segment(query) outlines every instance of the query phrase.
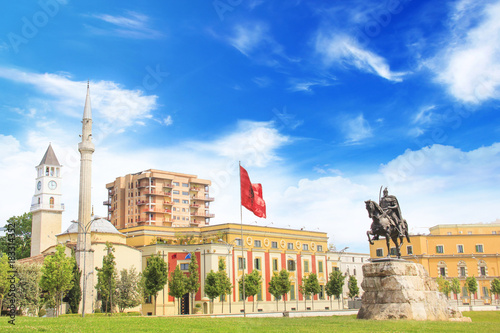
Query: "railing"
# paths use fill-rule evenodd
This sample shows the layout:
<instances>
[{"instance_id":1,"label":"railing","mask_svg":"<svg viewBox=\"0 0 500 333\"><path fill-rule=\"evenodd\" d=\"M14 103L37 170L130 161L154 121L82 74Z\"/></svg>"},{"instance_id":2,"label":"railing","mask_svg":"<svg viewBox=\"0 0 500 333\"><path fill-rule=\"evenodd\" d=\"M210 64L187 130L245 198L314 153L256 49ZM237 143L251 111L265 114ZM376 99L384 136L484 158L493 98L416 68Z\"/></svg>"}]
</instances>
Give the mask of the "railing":
<instances>
[{"instance_id":1,"label":"railing","mask_svg":"<svg viewBox=\"0 0 500 333\"><path fill-rule=\"evenodd\" d=\"M107 201L103 201L103 205L107 205L107 206L111 205L111 204L110 200L105 200Z\"/></svg>"},{"instance_id":2,"label":"railing","mask_svg":"<svg viewBox=\"0 0 500 333\"><path fill-rule=\"evenodd\" d=\"M207 217L211 218L215 217L215 214L205 213L192 213L189 215L194 216Z\"/></svg>"},{"instance_id":3,"label":"railing","mask_svg":"<svg viewBox=\"0 0 500 333\"><path fill-rule=\"evenodd\" d=\"M31 210L44 209L65 210L65 207L63 203L60 204L35 204L31 205Z\"/></svg>"},{"instance_id":4,"label":"railing","mask_svg":"<svg viewBox=\"0 0 500 333\"><path fill-rule=\"evenodd\" d=\"M204 196L206 197L198 196L192 196L192 199L197 200L212 201L214 201L214 198L212 197Z\"/></svg>"},{"instance_id":5,"label":"railing","mask_svg":"<svg viewBox=\"0 0 500 333\"><path fill-rule=\"evenodd\" d=\"M190 190L193 191L200 191L200 188L196 187L191 187Z\"/></svg>"}]
</instances>

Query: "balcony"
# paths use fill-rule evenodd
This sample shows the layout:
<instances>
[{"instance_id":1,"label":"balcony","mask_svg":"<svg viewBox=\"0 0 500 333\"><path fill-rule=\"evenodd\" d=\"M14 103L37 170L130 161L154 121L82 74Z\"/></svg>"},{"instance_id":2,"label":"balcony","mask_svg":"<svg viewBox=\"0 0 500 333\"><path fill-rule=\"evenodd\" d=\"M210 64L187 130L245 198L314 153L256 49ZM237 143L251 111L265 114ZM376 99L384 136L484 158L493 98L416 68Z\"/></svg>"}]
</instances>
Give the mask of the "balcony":
<instances>
[{"instance_id":1,"label":"balcony","mask_svg":"<svg viewBox=\"0 0 500 333\"><path fill-rule=\"evenodd\" d=\"M166 188L172 189L173 187L173 185L171 184L164 184L163 187Z\"/></svg>"},{"instance_id":2,"label":"balcony","mask_svg":"<svg viewBox=\"0 0 500 333\"><path fill-rule=\"evenodd\" d=\"M157 192L156 191L152 191L150 192L146 192L141 195L146 195L146 196L150 195L157 196L169 196L169 197L173 194L170 192L165 192L161 191Z\"/></svg>"},{"instance_id":3,"label":"balcony","mask_svg":"<svg viewBox=\"0 0 500 333\"><path fill-rule=\"evenodd\" d=\"M164 203L163 204L168 206L172 206L173 204L173 202L169 201L164 201Z\"/></svg>"},{"instance_id":4,"label":"balcony","mask_svg":"<svg viewBox=\"0 0 500 333\"><path fill-rule=\"evenodd\" d=\"M201 190L201 188L195 187L191 187L190 190L193 191L197 192Z\"/></svg>"},{"instance_id":5,"label":"balcony","mask_svg":"<svg viewBox=\"0 0 500 333\"><path fill-rule=\"evenodd\" d=\"M196 195L192 196L192 200L210 201L214 201L214 198L213 197L203 196L194 196Z\"/></svg>"},{"instance_id":6,"label":"balcony","mask_svg":"<svg viewBox=\"0 0 500 333\"><path fill-rule=\"evenodd\" d=\"M63 203L59 204L35 204L31 205L31 211L42 209L47 210L45 209L55 210L59 210L63 211L65 209Z\"/></svg>"},{"instance_id":7,"label":"balcony","mask_svg":"<svg viewBox=\"0 0 500 333\"><path fill-rule=\"evenodd\" d=\"M193 208L198 208L201 206L199 204L195 204L194 203L190 204L190 207Z\"/></svg>"},{"instance_id":8,"label":"balcony","mask_svg":"<svg viewBox=\"0 0 500 333\"><path fill-rule=\"evenodd\" d=\"M103 201L103 205L108 206L112 205L111 204L111 201L109 200L105 200L107 201Z\"/></svg>"},{"instance_id":9,"label":"balcony","mask_svg":"<svg viewBox=\"0 0 500 333\"><path fill-rule=\"evenodd\" d=\"M215 214L206 213L202 212L193 212L189 214L192 216L200 217L204 217L211 218L215 217Z\"/></svg>"}]
</instances>

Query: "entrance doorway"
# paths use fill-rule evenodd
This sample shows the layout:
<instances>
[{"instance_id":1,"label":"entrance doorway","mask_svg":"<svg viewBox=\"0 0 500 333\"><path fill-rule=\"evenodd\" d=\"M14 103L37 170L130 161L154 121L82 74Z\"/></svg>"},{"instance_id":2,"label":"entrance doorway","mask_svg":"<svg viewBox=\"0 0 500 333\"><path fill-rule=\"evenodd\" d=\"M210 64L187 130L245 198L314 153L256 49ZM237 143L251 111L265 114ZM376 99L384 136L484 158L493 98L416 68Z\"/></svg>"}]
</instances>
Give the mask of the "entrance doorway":
<instances>
[{"instance_id":1,"label":"entrance doorway","mask_svg":"<svg viewBox=\"0 0 500 333\"><path fill-rule=\"evenodd\" d=\"M186 294L182 296L181 301L181 314L184 315L189 314L189 293L186 293Z\"/></svg>"}]
</instances>

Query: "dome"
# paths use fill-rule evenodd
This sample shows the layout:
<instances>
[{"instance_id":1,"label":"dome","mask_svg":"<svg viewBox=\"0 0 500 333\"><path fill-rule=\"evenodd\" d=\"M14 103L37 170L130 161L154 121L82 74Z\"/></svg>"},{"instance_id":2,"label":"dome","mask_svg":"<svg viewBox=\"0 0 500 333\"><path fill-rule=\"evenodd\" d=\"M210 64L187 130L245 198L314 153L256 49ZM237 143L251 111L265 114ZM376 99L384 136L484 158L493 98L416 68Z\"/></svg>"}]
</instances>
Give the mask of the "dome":
<instances>
[{"instance_id":1,"label":"dome","mask_svg":"<svg viewBox=\"0 0 500 333\"><path fill-rule=\"evenodd\" d=\"M122 235L109 221L104 218L98 217L97 216L92 220L90 229L91 233L100 233L117 234ZM70 225L67 230L60 234L67 234L78 233L79 229L78 222L72 220Z\"/></svg>"}]
</instances>

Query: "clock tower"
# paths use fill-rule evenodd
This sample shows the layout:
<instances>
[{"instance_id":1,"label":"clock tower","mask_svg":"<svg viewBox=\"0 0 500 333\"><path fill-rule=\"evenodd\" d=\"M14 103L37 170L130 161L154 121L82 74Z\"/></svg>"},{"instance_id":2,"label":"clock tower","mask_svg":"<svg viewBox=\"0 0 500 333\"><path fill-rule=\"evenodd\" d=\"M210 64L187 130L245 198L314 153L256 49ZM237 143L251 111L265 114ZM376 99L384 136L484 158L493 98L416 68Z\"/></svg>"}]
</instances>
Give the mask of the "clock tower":
<instances>
[{"instance_id":1,"label":"clock tower","mask_svg":"<svg viewBox=\"0 0 500 333\"><path fill-rule=\"evenodd\" d=\"M37 173L35 184L35 192L31 206L32 220L31 256L36 256L51 246L58 244L55 236L61 232L62 214L65 205L61 203L61 182L62 184L61 172L62 164L61 166L50 144L40 164L36 167Z\"/></svg>"}]
</instances>

